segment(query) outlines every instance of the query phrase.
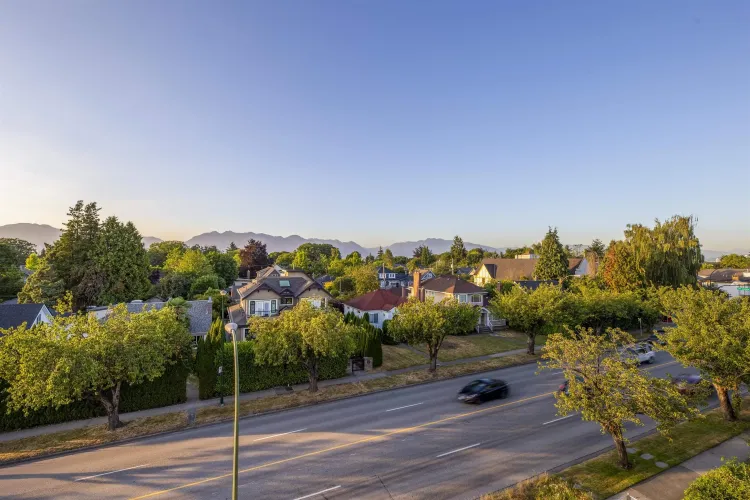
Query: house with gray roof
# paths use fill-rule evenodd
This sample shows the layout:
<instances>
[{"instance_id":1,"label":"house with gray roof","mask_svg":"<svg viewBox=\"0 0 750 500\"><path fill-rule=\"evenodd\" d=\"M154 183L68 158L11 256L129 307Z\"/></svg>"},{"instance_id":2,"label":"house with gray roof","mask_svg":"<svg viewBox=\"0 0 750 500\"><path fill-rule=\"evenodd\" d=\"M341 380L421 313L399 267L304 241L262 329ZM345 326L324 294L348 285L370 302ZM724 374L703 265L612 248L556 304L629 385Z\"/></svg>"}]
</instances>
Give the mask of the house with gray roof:
<instances>
[{"instance_id":1,"label":"house with gray roof","mask_svg":"<svg viewBox=\"0 0 750 500\"><path fill-rule=\"evenodd\" d=\"M185 301L188 306L187 312L187 316L189 320L189 330L195 341L200 337L205 338L212 323L212 309L213 303L210 297L208 300L199 300ZM138 313L150 310L160 310L168 305L167 301L154 302L135 300L125 304L129 313ZM88 312L95 315L99 319L105 319L113 306L100 306L87 308Z\"/></svg>"},{"instance_id":2,"label":"house with gray roof","mask_svg":"<svg viewBox=\"0 0 750 500\"><path fill-rule=\"evenodd\" d=\"M44 304L34 304L0 303L0 330L18 327L25 323L27 328L31 328L42 323L51 323L53 316L52 311Z\"/></svg>"},{"instance_id":3,"label":"house with gray roof","mask_svg":"<svg viewBox=\"0 0 750 500\"><path fill-rule=\"evenodd\" d=\"M257 279L237 289L232 294L238 302L228 308L230 320L238 325L239 338L244 339L247 332L247 318L253 316L267 317L276 315L302 301L308 301L316 307L324 307L334 298L325 290L323 285L301 271L288 271L284 274Z\"/></svg>"}]
</instances>

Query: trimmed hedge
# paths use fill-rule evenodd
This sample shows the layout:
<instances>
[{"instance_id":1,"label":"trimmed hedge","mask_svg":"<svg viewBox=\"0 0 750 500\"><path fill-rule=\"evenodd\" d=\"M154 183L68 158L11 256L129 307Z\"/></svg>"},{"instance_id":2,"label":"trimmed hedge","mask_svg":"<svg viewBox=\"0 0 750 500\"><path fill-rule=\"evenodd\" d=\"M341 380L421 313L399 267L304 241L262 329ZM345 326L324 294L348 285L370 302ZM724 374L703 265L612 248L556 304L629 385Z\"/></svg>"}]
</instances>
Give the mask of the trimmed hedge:
<instances>
[{"instance_id":1,"label":"trimmed hedge","mask_svg":"<svg viewBox=\"0 0 750 500\"><path fill-rule=\"evenodd\" d=\"M728 461L721 466L708 472L694 480L685 491L683 500L708 500L712 499L727 500L745 500L750 498L750 464L738 462L733 459Z\"/></svg>"},{"instance_id":2,"label":"trimmed hedge","mask_svg":"<svg viewBox=\"0 0 750 500\"><path fill-rule=\"evenodd\" d=\"M254 341L238 342L238 361L240 368L240 393L259 391L276 387L303 383L308 381L308 375L306 369L300 365L280 366L255 365ZM234 393L233 345L227 342L217 354L217 366L223 366L223 374L217 384L217 391L225 395L230 395ZM348 357L339 358L325 358L320 362L319 373L319 380L324 380L344 377L347 373Z\"/></svg>"},{"instance_id":3,"label":"trimmed hedge","mask_svg":"<svg viewBox=\"0 0 750 500\"><path fill-rule=\"evenodd\" d=\"M128 412L165 406L187 402L186 383L190 369L183 363L179 362L167 367L164 375L152 381L133 386L123 385L121 391L120 412ZM94 399L79 401L57 408L51 407L29 412L28 416L20 411L7 412L7 395L5 391L8 384L4 381L0 381L0 431L4 432L83 419L87 419L107 415L99 400Z\"/></svg>"}]
</instances>

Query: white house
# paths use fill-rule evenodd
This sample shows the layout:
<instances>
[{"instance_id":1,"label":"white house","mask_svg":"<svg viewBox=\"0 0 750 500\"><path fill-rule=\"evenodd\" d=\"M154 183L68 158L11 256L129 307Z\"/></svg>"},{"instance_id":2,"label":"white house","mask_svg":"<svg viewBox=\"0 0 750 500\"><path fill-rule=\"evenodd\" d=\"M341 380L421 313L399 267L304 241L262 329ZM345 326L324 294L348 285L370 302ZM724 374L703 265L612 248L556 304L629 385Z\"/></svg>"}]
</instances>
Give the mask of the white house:
<instances>
[{"instance_id":1,"label":"white house","mask_svg":"<svg viewBox=\"0 0 750 500\"><path fill-rule=\"evenodd\" d=\"M404 288L395 288L393 289L381 289L362 295L344 303L344 314L353 313L358 317L362 317L367 312L370 324L378 328L382 328L383 321L392 319L394 315L397 311L397 307L409 300L406 296Z\"/></svg>"}]
</instances>

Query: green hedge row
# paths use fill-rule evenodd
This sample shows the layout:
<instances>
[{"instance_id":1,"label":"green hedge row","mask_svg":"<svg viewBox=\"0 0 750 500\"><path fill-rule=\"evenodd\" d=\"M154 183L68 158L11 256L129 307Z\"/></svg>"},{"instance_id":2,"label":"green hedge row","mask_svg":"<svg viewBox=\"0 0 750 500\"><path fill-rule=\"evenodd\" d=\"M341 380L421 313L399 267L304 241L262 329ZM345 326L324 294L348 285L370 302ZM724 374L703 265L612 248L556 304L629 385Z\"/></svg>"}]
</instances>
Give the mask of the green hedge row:
<instances>
[{"instance_id":1,"label":"green hedge row","mask_svg":"<svg viewBox=\"0 0 750 500\"><path fill-rule=\"evenodd\" d=\"M276 387L304 383L308 381L307 371L302 366L279 366L255 365L254 341L238 342L238 361L240 369L240 393L264 390ZM217 366L222 365L223 373L217 384L217 393L229 395L234 393L233 345L227 342L217 354ZM319 380L323 380L339 378L346 376L348 361L347 357L327 358L320 361L319 374Z\"/></svg>"},{"instance_id":2,"label":"green hedge row","mask_svg":"<svg viewBox=\"0 0 750 500\"><path fill-rule=\"evenodd\" d=\"M186 383L190 368L179 362L168 367L163 376L153 381L133 386L124 385L121 391L120 412L127 412L148 409L182 403L187 400L186 389ZM19 411L7 412L7 382L0 381L0 431L4 432L83 419L87 419L107 415L99 400L89 400L79 401L57 408L51 407L31 412L27 415Z\"/></svg>"}]
</instances>

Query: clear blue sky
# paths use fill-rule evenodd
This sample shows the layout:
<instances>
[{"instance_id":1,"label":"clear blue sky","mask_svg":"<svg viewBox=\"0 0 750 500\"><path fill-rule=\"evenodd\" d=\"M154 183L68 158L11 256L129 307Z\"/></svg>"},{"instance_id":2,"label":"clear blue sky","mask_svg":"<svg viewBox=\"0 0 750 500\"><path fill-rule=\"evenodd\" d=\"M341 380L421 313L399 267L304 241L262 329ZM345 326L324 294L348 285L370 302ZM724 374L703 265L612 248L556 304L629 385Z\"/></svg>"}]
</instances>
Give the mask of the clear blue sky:
<instances>
[{"instance_id":1,"label":"clear blue sky","mask_svg":"<svg viewBox=\"0 0 750 500\"><path fill-rule=\"evenodd\" d=\"M184 238L209 230L250 231L354 240L365 245L459 234L467 241L502 246L540 240L548 225L558 226L565 243L620 237L627 222L647 223L679 213L699 216L699 235L707 249L750 248L750 1L524 2L323 1L211 2L164 1L56 2L23 0L0 3L0 224L18 222L61 223L67 208L78 199L100 202L104 213L134 221L144 235Z\"/></svg>"}]
</instances>

